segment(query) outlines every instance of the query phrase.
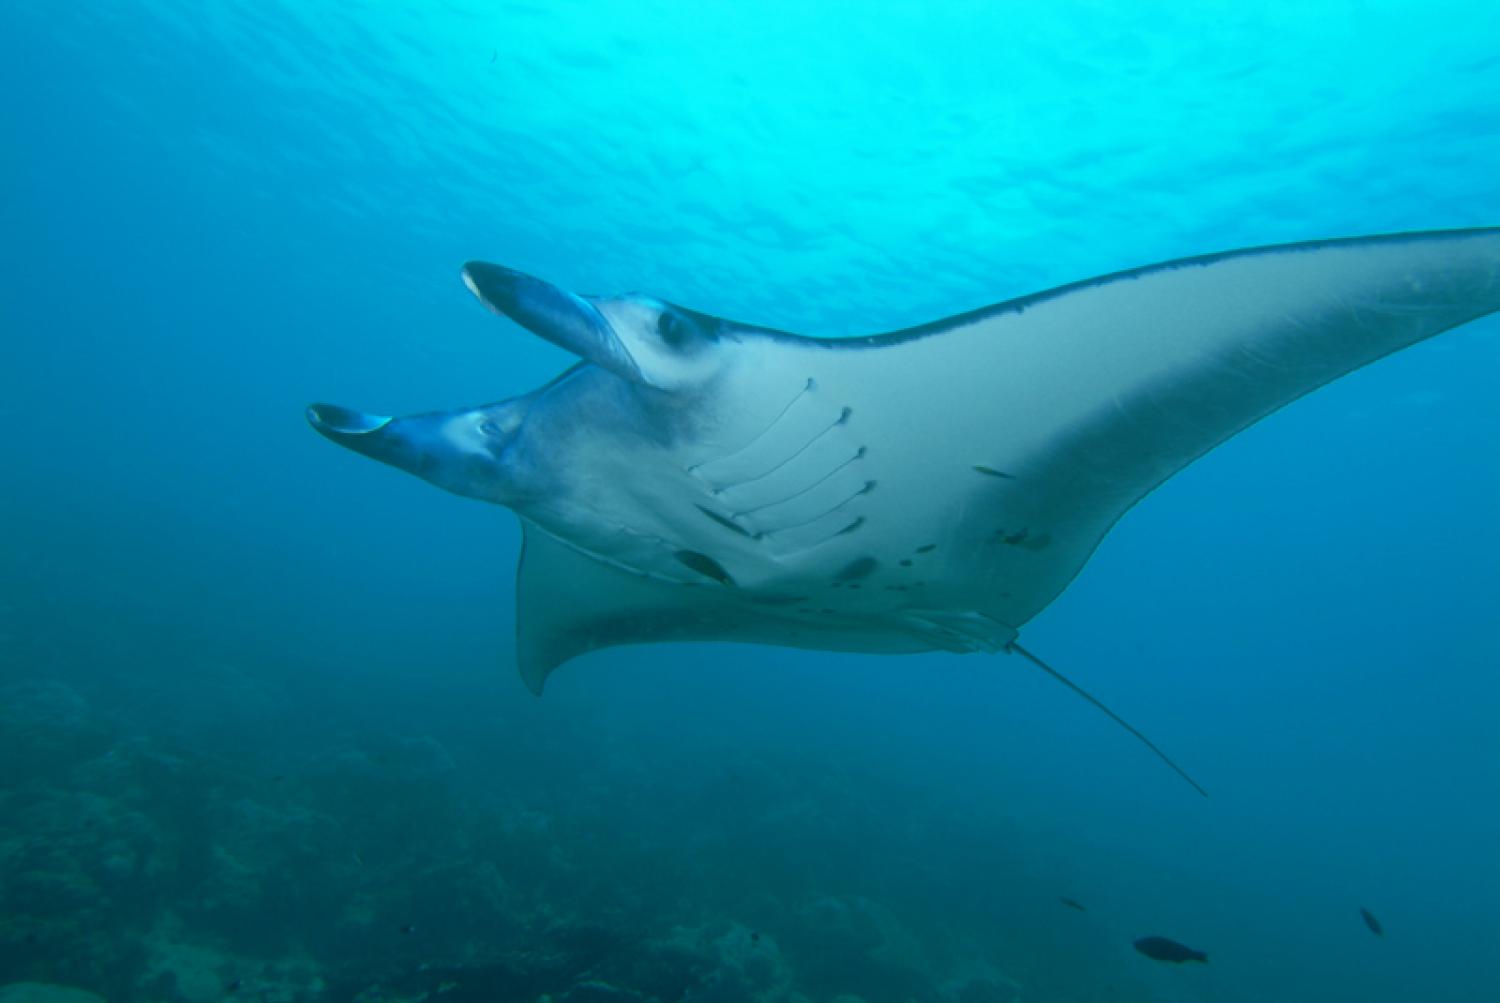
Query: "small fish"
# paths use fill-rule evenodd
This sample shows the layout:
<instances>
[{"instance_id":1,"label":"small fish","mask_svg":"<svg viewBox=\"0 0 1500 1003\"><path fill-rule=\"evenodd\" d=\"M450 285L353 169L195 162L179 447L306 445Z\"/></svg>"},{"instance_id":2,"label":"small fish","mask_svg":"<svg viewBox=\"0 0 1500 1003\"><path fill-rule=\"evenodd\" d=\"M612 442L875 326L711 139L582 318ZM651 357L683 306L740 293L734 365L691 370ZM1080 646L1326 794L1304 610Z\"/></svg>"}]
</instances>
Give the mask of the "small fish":
<instances>
[{"instance_id":1,"label":"small fish","mask_svg":"<svg viewBox=\"0 0 1500 1003\"><path fill-rule=\"evenodd\" d=\"M1381 924L1378 920L1368 909L1362 907L1358 910L1365 924L1374 935L1383 937L1383 928Z\"/></svg>"},{"instance_id":2,"label":"small fish","mask_svg":"<svg viewBox=\"0 0 1500 1003\"><path fill-rule=\"evenodd\" d=\"M1149 936L1134 940L1134 947L1140 953L1155 960L1173 963L1180 963L1194 961L1206 963L1208 959L1207 955L1203 952L1192 949L1171 939L1159 936Z\"/></svg>"},{"instance_id":3,"label":"small fish","mask_svg":"<svg viewBox=\"0 0 1500 1003\"><path fill-rule=\"evenodd\" d=\"M1086 907L1076 900L1068 897L1063 896L1058 899L1063 905L1081 912L1087 912Z\"/></svg>"},{"instance_id":4,"label":"small fish","mask_svg":"<svg viewBox=\"0 0 1500 1003\"><path fill-rule=\"evenodd\" d=\"M232 994L238 991L241 987L243 979L237 978L230 981L225 987L225 993Z\"/></svg>"},{"instance_id":5,"label":"small fish","mask_svg":"<svg viewBox=\"0 0 1500 1003\"><path fill-rule=\"evenodd\" d=\"M760 939L760 936L758 932L753 932L750 934L750 938L753 943L758 943Z\"/></svg>"},{"instance_id":6,"label":"small fish","mask_svg":"<svg viewBox=\"0 0 1500 1003\"><path fill-rule=\"evenodd\" d=\"M400 933L404 935L410 935L416 931L415 925L409 924L400 927Z\"/></svg>"}]
</instances>

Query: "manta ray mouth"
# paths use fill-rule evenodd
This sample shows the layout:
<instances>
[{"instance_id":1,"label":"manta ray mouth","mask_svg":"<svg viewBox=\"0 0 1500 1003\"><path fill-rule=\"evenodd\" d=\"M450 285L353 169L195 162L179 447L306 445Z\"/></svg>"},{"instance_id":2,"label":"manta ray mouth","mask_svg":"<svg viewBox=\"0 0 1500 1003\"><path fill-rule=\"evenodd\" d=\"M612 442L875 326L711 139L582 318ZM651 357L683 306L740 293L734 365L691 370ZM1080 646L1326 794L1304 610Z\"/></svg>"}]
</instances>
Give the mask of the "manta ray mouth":
<instances>
[{"instance_id":1,"label":"manta ray mouth","mask_svg":"<svg viewBox=\"0 0 1500 1003\"><path fill-rule=\"evenodd\" d=\"M318 431L336 442L344 437L367 434L381 429L391 421L390 417L369 414L335 405L318 403L310 405L306 410L307 421Z\"/></svg>"}]
</instances>

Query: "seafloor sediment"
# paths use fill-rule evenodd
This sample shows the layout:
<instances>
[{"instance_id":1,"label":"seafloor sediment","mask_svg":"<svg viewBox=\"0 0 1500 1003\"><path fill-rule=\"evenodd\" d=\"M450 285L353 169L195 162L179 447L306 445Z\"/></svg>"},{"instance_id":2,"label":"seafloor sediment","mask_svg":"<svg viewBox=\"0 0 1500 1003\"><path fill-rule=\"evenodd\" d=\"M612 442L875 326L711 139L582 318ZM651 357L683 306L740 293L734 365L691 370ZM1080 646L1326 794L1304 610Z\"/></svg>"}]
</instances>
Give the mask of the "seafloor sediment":
<instances>
[{"instance_id":1,"label":"seafloor sediment","mask_svg":"<svg viewBox=\"0 0 1500 1003\"><path fill-rule=\"evenodd\" d=\"M691 780L659 798L682 809L675 818L620 814L651 779L626 759L596 764L564 794L506 782L474 783L434 736L395 736L350 721L333 730L278 718L278 695L245 674L223 666L203 670L224 715L212 723L190 696L106 698L57 680L16 681L0 691L0 760L7 765L0 800L0 957L2 1003L83 1003L85 990L117 1002L297 1001L548 1000L552 1003L937 1000L955 1003L1007 1003L1020 998L1019 986L1000 972L985 944L953 937L919 909L902 909L908 878L865 869L847 843L876 820L845 779L804 769L791 785L765 764L748 761Z\"/></svg>"}]
</instances>

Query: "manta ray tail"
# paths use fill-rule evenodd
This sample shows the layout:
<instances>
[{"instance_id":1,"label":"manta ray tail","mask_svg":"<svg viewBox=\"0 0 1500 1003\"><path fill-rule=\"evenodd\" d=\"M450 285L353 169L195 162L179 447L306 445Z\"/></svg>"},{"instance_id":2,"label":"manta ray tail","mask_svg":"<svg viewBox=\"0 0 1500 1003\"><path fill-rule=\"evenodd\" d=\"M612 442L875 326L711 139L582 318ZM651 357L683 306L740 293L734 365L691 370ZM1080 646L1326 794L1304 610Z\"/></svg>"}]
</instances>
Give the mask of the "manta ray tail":
<instances>
[{"instance_id":1,"label":"manta ray tail","mask_svg":"<svg viewBox=\"0 0 1500 1003\"><path fill-rule=\"evenodd\" d=\"M1206 799L1209 795L1207 791L1148 738L1091 694L1067 678L1013 640L1008 646L1007 650L1016 652L1049 675L1063 684L1101 711L1140 741Z\"/></svg>"}]
</instances>

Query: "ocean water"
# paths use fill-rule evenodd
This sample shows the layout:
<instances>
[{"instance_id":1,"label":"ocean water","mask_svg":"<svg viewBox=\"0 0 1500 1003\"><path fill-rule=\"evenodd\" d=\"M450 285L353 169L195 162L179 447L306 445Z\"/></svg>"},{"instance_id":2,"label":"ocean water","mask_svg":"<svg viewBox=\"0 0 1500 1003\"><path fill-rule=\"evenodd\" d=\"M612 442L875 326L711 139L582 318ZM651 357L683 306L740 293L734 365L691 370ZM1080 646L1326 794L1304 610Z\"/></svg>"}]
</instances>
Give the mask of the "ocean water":
<instances>
[{"instance_id":1,"label":"ocean water","mask_svg":"<svg viewBox=\"0 0 1500 1003\"><path fill-rule=\"evenodd\" d=\"M392 413L451 408L527 392L571 364L570 356L480 309L457 277L464 260L496 260L582 292L641 290L708 312L812 335L854 335L908 326L1089 276L1179 256L1306 238L1500 224L1500 6L1456 0L1280 3L705 2L53 2L5 0L0 13L0 763L0 982L66 985L118 1001L540 1000L564 1001L1490 1001L1500 993L1500 527L1500 320L1481 320L1357 372L1262 422L1185 470L1122 520L1075 583L1024 631L1027 644L1138 725L1211 789L1203 801L1095 711L1014 657L858 655L725 645L612 648L563 667L538 700L517 679L512 648L517 520L334 448L306 427L302 407L320 399ZM1153 933L1208 951L1209 965L1163 965L1131 949Z\"/></svg>"}]
</instances>

